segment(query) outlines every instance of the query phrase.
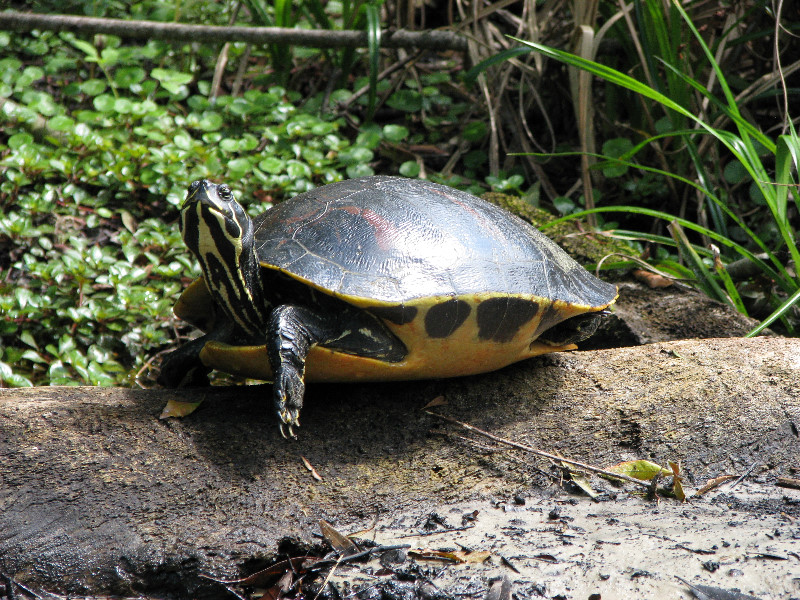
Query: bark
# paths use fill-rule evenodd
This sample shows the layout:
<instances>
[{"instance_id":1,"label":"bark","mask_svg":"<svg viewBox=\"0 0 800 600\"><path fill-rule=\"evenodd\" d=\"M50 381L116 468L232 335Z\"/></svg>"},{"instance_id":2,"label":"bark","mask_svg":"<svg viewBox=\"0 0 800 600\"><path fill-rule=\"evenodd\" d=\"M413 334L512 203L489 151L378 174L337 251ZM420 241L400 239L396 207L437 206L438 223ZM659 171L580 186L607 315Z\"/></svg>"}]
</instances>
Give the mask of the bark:
<instances>
[{"instance_id":1,"label":"bark","mask_svg":"<svg viewBox=\"0 0 800 600\"><path fill-rule=\"evenodd\" d=\"M24 32L35 30L67 31L80 35L109 34L130 39L157 39L180 42L220 43L227 42L245 42L253 44L280 44L321 48L368 47L366 31L342 30L308 30L271 27L211 26L101 18L14 12L0 12L0 30ZM467 39L450 31L432 31L418 32L402 31L384 31L381 36L381 46L389 48L421 48L438 51L445 50L466 51Z\"/></svg>"},{"instance_id":2,"label":"bark","mask_svg":"<svg viewBox=\"0 0 800 600\"><path fill-rule=\"evenodd\" d=\"M174 391L83 388L41 388L0 391L0 568L18 581L56 592L191 597L219 594L220 588L199 575L236 576L255 560L273 556L281 538L311 541L321 517L343 528L368 527L376 514L384 524L408 512L478 497L510 497L517 489L536 490L537 475L525 467L526 461L548 469L546 462L522 456L522 463L509 461L505 452L485 452L461 440L462 432L420 410L432 399L443 394L449 405L433 409L498 435L603 467L634 458L681 461L689 488L717 475L752 471L762 477L791 476L800 447L796 424L800 422L800 341L780 338L733 338L662 343L637 347L542 356L488 375L442 381L360 385L310 385L297 442L281 439L271 407L269 386ZM179 421L157 419L168 398L206 399L197 412ZM303 464L303 456L323 479L317 481Z\"/></svg>"}]
</instances>

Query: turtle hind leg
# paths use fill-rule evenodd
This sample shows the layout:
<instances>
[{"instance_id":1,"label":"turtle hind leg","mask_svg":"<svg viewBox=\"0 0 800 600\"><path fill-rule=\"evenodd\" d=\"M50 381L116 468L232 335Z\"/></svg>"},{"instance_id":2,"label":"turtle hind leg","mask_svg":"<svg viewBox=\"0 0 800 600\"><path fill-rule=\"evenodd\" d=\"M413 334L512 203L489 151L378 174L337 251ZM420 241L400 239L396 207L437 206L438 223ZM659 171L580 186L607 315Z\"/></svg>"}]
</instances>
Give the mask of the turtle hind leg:
<instances>
[{"instance_id":1,"label":"turtle hind leg","mask_svg":"<svg viewBox=\"0 0 800 600\"><path fill-rule=\"evenodd\" d=\"M610 312L605 310L601 310L578 315L565 320L544 332L539 339L544 342L556 345L562 345L575 344L585 340L592 336L596 331L604 318Z\"/></svg>"},{"instance_id":2,"label":"turtle hind leg","mask_svg":"<svg viewBox=\"0 0 800 600\"><path fill-rule=\"evenodd\" d=\"M200 358L200 352L207 342L207 335L188 342L165 356L161 364L160 371L157 381L160 385L169 388L196 387L208 387L210 383L208 377L211 369L203 364Z\"/></svg>"},{"instance_id":3,"label":"turtle hind leg","mask_svg":"<svg viewBox=\"0 0 800 600\"><path fill-rule=\"evenodd\" d=\"M333 337L335 329L330 319L309 308L289 304L278 306L271 311L267 324L266 345L269 359L274 376L273 387L274 404L281 423L280 430L283 437L296 437L292 428L299 426L299 414L302 407L305 388L304 378L306 357L312 346Z\"/></svg>"}]
</instances>

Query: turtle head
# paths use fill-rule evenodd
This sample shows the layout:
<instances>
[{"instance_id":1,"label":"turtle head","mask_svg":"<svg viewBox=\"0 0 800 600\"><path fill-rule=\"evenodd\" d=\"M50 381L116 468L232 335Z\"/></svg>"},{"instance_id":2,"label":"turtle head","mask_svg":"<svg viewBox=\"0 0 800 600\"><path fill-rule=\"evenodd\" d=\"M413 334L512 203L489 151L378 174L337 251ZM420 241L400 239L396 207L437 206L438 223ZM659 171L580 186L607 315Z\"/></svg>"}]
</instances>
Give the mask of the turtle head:
<instances>
[{"instance_id":1,"label":"turtle head","mask_svg":"<svg viewBox=\"0 0 800 600\"><path fill-rule=\"evenodd\" d=\"M211 243L217 246L228 244L242 246L247 242L247 237L252 244L252 222L241 205L236 200L230 188L225 184L215 184L207 180L196 180L189 186L186 199L181 211L181 229L185 242L196 255L198 250L190 245L197 226L206 229L196 231L199 244Z\"/></svg>"},{"instance_id":2,"label":"turtle head","mask_svg":"<svg viewBox=\"0 0 800 600\"><path fill-rule=\"evenodd\" d=\"M224 184L215 184L207 180L197 180L189 186L186 199L181 209L180 228L184 242L200 263L206 284L217 302L234 322L251 336L263 331L264 315L263 294L258 260L254 249L253 224L243 207L238 203L229 187Z\"/></svg>"}]
</instances>

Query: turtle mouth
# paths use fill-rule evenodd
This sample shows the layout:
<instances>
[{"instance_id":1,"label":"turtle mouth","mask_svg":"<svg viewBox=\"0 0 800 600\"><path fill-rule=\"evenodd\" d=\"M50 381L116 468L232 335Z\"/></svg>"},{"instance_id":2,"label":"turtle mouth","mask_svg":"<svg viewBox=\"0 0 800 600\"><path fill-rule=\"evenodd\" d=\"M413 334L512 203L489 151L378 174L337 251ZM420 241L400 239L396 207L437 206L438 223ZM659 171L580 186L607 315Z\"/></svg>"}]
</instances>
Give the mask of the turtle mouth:
<instances>
[{"instance_id":1,"label":"turtle mouth","mask_svg":"<svg viewBox=\"0 0 800 600\"><path fill-rule=\"evenodd\" d=\"M206 180L199 180L194 182L189 186L186 199L182 208L186 209L195 204L199 205L202 209L223 217L229 216L230 210L227 202L220 197L216 190L217 186Z\"/></svg>"}]
</instances>

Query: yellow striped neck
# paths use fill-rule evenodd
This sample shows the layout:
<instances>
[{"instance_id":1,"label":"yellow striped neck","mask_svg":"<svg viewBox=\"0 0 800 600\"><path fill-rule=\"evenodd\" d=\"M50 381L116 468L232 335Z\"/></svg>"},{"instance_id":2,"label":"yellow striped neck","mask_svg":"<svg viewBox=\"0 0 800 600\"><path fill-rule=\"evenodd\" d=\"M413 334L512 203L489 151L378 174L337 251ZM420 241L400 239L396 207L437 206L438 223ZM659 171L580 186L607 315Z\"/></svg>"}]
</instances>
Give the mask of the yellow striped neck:
<instances>
[{"instance_id":1,"label":"yellow striped neck","mask_svg":"<svg viewBox=\"0 0 800 600\"><path fill-rule=\"evenodd\" d=\"M250 336L257 336L263 333L269 306L265 303L261 281L260 268L253 246L252 223L238 204L235 211L220 212L219 207L202 201L187 202L181 213L181 224L184 240L199 262L207 285L214 298L231 320Z\"/></svg>"}]
</instances>

